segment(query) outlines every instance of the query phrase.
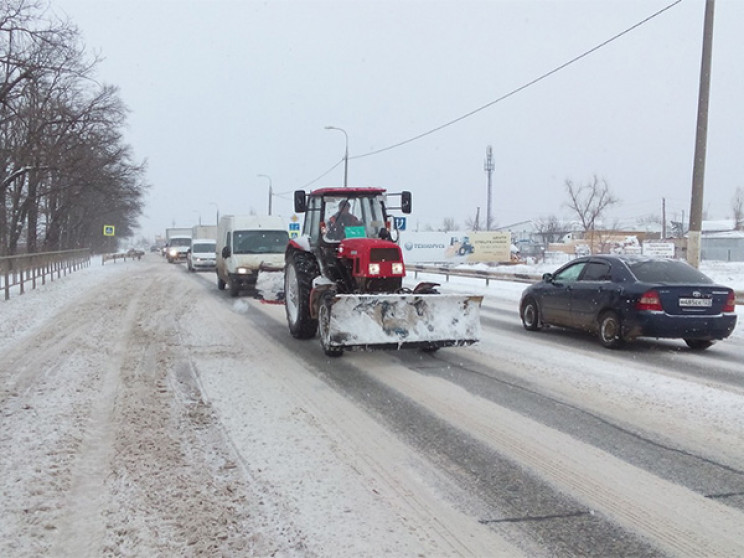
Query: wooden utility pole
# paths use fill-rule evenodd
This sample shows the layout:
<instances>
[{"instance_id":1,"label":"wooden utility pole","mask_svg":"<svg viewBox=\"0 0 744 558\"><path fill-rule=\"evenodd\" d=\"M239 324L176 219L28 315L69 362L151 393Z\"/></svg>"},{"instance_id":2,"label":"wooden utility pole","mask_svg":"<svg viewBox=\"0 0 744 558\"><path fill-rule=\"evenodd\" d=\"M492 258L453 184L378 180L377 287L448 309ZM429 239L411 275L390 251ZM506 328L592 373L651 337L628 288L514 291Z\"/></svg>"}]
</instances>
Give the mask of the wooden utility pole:
<instances>
[{"instance_id":1,"label":"wooden utility pole","mask_svg":"<svg viewBox=\"0 0 744 558\"><path fill-rule=\"evenodd\" d=\"M696 135L690 217L687 247L687 260L693 267L698 268L700 261L703 200L707 137L708 113L712 49L712 41L714 10L714 0L706 0L703 37L703 45L699 92Z\"/></svg>"}]
</instances>

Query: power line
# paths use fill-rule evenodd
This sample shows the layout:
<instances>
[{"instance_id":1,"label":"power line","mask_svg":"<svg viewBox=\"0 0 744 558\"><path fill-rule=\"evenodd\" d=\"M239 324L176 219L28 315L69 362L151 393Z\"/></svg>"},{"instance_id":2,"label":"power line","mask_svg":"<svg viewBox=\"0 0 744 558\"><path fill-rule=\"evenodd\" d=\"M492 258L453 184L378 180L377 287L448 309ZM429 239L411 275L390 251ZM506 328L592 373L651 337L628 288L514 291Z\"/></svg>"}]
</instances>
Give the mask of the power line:
<instances>
[{"instance_id":1,"label":"power line","mask_svg":"<svg viewBox=\"0 0 744 558\"><path fill-rule=\"evenodd\" d=\"M418 135L386 147L375 150L362 154L349 157L349 159L358 159L382 153L416 141L462 121L498 103L503 101L532 86L588 56L641 26L682 2L682 0L678 0L661 9L635 24L579 55L519 87L490 102L463 115Z\"/></svg>"}]
</instances>

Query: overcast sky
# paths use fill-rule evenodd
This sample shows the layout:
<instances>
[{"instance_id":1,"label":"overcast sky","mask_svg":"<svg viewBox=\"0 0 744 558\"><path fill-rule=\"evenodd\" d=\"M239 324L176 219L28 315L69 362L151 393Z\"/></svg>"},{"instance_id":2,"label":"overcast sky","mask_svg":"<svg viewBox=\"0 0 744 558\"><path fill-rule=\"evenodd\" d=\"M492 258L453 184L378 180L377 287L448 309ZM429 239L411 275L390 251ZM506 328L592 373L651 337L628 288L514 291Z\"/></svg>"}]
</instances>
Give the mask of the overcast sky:
<instances>
[{"instance_id":1,"label":"overcast sky","mask_svg":"<svg viewBox=\"0 0 744 558\"><path fill-rule=\"evenodd\" d=\"M147 160L150 190L141 227L145 235L161 234L166 227L214 223L217 214L268 211L269 178L274 192L273 213L291 218L291 190L343 185L344 133L324 127L342 127L349 137L349 186L382 186L392 192L411 190L414 210L408 227L439 226L446 217L462 225L479 210L485 220L487 200L486 147L493 146L493 223L500 226L554 214L567 217L565 180L587 183L596 175L606 180L620 201L611 217L624 220L660 213L664 197L669 218L689 218L705 0L685 0L579 61L477 113L418 140L375 154L370 153L405 141L457 119L514 91L671 5L675 0L446 0L434 1L388 0L145 1L51 0L53 11L77 24L89 51L103 56L97 79L119 87L122 100L131 109L127 138L138 160ZM708 218L729 218L735 189L744 185L744 0L717 0L716 5L704 208ZM337 163L342 163L318 181L314 181Z\"/></svg>"}]
</instances>

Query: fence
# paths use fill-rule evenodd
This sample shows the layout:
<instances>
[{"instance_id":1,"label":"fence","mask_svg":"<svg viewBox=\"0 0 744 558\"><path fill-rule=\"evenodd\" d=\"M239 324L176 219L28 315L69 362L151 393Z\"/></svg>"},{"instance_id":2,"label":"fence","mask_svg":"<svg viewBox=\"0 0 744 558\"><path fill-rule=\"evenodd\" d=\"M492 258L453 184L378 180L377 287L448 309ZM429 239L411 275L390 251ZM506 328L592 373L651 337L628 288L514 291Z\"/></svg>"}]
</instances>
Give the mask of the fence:
<instances>
[{"instance_id":1,"label":"fence","mask_svg":"<svg viewBox=\"0 0 744 558\"><path fill-rule=\"evenodd\" d=\"M33 290L38 284L45 285L47 278L52 282L55 277L59 278L73 271L90 266L90 249L85 249L6 256L0 257L0 274L5 300L10 298L11 288L17 287L19 294L23 294L29 284Z\"/></svg>"}]
</instances>

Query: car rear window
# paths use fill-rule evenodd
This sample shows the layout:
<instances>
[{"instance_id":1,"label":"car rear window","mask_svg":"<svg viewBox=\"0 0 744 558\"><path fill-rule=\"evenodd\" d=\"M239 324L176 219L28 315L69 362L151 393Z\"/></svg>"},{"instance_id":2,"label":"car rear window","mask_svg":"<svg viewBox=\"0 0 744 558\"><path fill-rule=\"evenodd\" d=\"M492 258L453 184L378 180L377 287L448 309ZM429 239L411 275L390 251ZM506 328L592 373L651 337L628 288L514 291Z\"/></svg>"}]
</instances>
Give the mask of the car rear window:
<instances>
[{"instance_id":1,"label":"car rear window","mask_svg":"<svg viewBox=\"0 0 744 558\"><path fill-rule=\"evenodd\" d=\"M647 260L632 263L628 263L629 268L637 279L642 282L657 283L684 284L710 284L714 282L711 279L701 272L685 262L678 260Z\"/></svg>"}]
</instances>

